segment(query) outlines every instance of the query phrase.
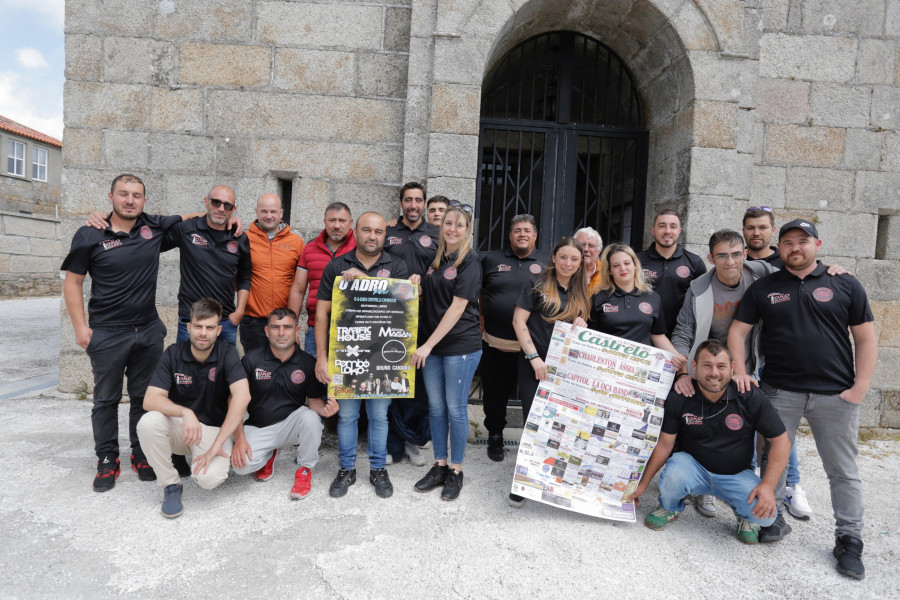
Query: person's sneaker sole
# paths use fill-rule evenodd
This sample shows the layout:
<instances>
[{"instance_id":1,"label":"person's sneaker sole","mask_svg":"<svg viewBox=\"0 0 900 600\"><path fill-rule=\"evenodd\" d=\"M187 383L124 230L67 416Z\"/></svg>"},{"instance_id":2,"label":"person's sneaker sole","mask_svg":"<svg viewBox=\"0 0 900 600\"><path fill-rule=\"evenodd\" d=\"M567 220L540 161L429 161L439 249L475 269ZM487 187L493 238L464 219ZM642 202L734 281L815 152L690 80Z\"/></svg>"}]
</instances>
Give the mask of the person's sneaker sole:
<instances>
[{"instance_id":1,"label":"person's sneaker sole","mask_svg":"<svg viewBox=\"0 0 900 600\"><path fill-rule=\"evenodd\" d=\"M798 512L795 512L793 508L786 499L783 503L785 510L794 518L798 520L805 521L809 521L812 515Z\"/></svg>"},{"instance_id":2,"label":"person's sneaker sole","mask_svg":"<svg viewBox=\"0 0 900 600\"><path fill-rule=\"evenodd\" d=\"M161 510L161 514L166 518L173 519L183 514L184 510L183 507L181 510L176 513L172 514L168 514L165 512Z\"/></svg>"}]
</instances>

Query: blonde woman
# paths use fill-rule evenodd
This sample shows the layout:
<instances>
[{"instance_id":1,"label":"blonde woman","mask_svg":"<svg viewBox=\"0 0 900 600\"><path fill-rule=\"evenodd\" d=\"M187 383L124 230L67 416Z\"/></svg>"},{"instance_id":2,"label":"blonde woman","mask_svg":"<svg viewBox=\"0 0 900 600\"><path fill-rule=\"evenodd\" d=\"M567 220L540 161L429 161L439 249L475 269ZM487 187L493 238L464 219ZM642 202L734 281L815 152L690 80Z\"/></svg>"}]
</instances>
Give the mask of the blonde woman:
<instances>
[{"instance_id":1,"label":"blonde woman","mask_svg":"<svg viewBox=\"0 0 900 600\"><path fill-rule=\"evenodd\" d=\"M434 466L415 486L416 491L427 492L442 486L441 500L456 500L463 484L462 464L468 433L467 405L471 383L482 353L478 301L482 280L481 264L476 252L471 249L472 216L465 206L450 206L444 214L438 248L434 261L422 279L422 293L420 301L420 318L423 325L421 342L412 358L413 366L422 369L429 405L429 421L433 440ZM450 440L448 465L448 431Z\"/></svg>"}]
</instances>

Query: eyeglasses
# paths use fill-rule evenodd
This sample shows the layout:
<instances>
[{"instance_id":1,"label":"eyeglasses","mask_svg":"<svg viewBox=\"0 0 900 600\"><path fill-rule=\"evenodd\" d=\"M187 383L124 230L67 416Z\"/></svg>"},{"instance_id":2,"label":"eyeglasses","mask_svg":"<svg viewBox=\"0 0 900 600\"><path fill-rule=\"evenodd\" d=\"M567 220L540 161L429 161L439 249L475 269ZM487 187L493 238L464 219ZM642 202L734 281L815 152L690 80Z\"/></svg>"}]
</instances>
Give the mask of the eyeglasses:
<instances>
[{"instance_id":1,"label":"eyeglasses","mask_svg":"<svg viewBox=\"0 0 900 600\"><path fill-rule=\"evenodd\" d=\"M725 253L718 253L714 255L714 259L722 261L726 260L729 258L736 260L742 258L744 254L743 251L735 251L737 252Z\"/></svg>"},{"instance_id":2,"label":"eyeglasses","mask_svg":"<svg viewBox=\"0 0 900 600\"><path fill-rule=\"evenodd\" d=\"M211 205L215 208L224 207L224 210L228 212L232 211L235 207L235 204L226 202L220 199L210 198L209 201Z\"/></svg>"},{"instance_id":3,"label":"eyeglasses","mask_svg":"<svg viewBox=\"0 0 900 600\"><path fill-rule=\"evenodd\" d=\"M745 211L748 213L754 211L760 210L772 213L773 211L774 210L770 207L766 206L751 206Z\"/></svg>"}]
</instances>

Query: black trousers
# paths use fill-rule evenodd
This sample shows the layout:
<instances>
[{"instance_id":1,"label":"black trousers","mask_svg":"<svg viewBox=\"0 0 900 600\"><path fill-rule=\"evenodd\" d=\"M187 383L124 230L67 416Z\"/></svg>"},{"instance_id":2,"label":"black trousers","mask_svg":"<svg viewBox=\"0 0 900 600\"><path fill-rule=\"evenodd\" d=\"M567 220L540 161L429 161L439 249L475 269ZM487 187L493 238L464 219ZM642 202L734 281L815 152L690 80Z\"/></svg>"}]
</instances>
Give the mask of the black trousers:
<instances>
[{"instance_id":1,"label":"black trousers","mask_svg":"<svg viewBox=\"0 0 900 600\"><path fill-rule=\"evenodd\" d=\"M393 399L388 411L389 421L387 444L387 453L393 456L395 461L399 462L404 456L406 442L416 445L423 445L431 439L428 398L421 369L415 369L415 393L413 399Z\"/></svg>"},{"instance_id":2,"label":"black trousers","mask_svg":"<svg viewBox=\"0 0 900 600\"><path fill-rule=\"evenodd\" d=\"M137 424L144 413L143 402L147 387L162 353L166 329L162 321L158 319L147 324L134 327L94 328L91 339L86 351L91 360L94 379L93 404L91 415L95 449L98 458L119 456L118 433L118 406L123 394L123 381L127 376L127 388L130 400L129 421L129 434L132 451L141 455L136 429Z\"/></svg>"},{"instance_id":3,"label":"black trousers","mask_svg":"<svg viewBox=\"0 0 900 600\"><path fill-rule=\"evenodd\" d=\"M536 379L534 370L530 361L525 359L525 354L521 352L518 355L518 363L517 368L520 399L522 403L523 417L523 422L527 421L533 401L537 389L540 382Z\"/></svg>"},{"instance_id":4,"label":"black trousers","mask_svg":"<svg viewBox=\"0 0 900 600\"><path fill-rule=\"evenodd\" d=\"M516 398L517 392L517 371L518 359L520 352L505 352L492 347L485 343L480 364L483 408L485 415L484 425L489 435L500 435L505 427L508 402L509 398Z\"/></svg>"},{"instance_id":5,"label":"black trousers","mask_svg":"<svg viewBox=\"0 0 900 600\"><path fill-rule=\"evenodd\" d=\"M245 354L250 350L268 345L269 343L265 333L265 327L268 323L268 317L260 317L244 316L240 322L239 333L242 346Z\"/></svg>"}]
</instances>

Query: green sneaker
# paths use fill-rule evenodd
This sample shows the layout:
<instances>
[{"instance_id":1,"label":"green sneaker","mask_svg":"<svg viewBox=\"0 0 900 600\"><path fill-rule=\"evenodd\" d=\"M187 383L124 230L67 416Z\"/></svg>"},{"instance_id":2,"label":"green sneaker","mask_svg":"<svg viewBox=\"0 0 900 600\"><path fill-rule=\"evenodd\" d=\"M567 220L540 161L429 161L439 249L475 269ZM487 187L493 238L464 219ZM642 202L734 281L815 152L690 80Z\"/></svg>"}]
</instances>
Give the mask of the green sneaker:
<instances>
[{"instance_id":1,"label":"green sneaker","mask_svg":"<svg viewBox=\"0 0 900 600\"><path fill-rule=\"evenodd\" d=\"M758 533L759 527L742 518L738 517L737 520L737 528L736 535L739 540L745 544L752 545L759 543Z\"/></svg>"},{"instance_id":2,"label":"green sneaker","mask_svg":"<svg viewBox=\"0 0 900 600\"><path fill-rule=\"evenodd\" d=\"M654 530L660 530L666 527L669 522L677 520L679 517L679 513L675 511L669 511L660 506L647 515L644 521L645 526Z\"/></svg>"}]
</instances>

